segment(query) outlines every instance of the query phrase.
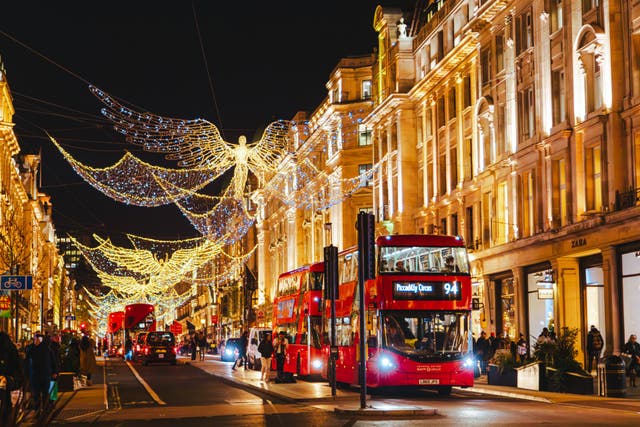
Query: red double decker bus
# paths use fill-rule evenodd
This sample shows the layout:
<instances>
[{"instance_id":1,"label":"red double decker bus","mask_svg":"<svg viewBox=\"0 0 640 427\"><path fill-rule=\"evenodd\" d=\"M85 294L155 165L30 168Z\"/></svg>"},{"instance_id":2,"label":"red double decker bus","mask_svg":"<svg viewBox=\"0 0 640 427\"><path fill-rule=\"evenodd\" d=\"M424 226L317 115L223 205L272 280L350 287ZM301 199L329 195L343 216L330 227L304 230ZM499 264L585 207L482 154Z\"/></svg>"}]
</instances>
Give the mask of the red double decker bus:
<instances>
[{"instance_id":1,"label":"red double decker bus","mask_svg":"<svg viewBox=\"0 0 640 427\"><path fill-rule=\"evenodd\" d=\"M122 329L124 325L124 311L116 311L118 312L113 312L108 315L107 332L108 352L109 356L114 356L119 354L118 353L122 348ZM123 355L121 353L119 355Z\"/></svg>"},{"instance_id":2,"label":"red double decker bus","mask_svg":"<svg viewBox=\"0 0 640 427\"><path fill-rule=\"evenodd\" d=\"M471 327L471 284L467 254L463 241L457 237L424 235L395 235L379 237L376 241L376 278L365 281L365 319L367 344L366 381L368 387L407 386L435 388L443 395L449 395L453 386L472 386L474 378ZM338 350L338 359L336 363L336 380L338 384L358 385L359 306L358 295L358 256L357 247L338 253L339 296L336 302L336 335ZM330 303L326 303L323 325L325 331L330 331ZM324 366L328 363L329 345L324 345ZM328 369L323 369L323 376L328 379Z\"/></svg>"},{"instance_id":3,"label":"red double decker bus","mask_svg":"<svg viewBox=\"0 0 640 427\"><path fill-rule=\"evenodd\" d=\"M124 315L124 325L125 343L128 336L137 347L139 348L131 350L140 351L140 345L137 340L141 333L144 333L156 331L156 324L154 308L153 304L136 303L138 304L130 304L125 306ZM132 354L127 356L131 358Z\"/></svg>"},{"instance_id":4,"label":"red double decker bus","mask_svg":"<svg viewBox=\"0 0 640 427\"><path fill-rule=\"evenodd\" d=\"M273 337L275 338L280 331L285 331L289 342L285 359L284 371L301 377L308 376L320 376L322 369L322 348L321 344L323 263L315 263L281 274L278 279L276 294L273 311Z\"/></svg>"}]
</instances>

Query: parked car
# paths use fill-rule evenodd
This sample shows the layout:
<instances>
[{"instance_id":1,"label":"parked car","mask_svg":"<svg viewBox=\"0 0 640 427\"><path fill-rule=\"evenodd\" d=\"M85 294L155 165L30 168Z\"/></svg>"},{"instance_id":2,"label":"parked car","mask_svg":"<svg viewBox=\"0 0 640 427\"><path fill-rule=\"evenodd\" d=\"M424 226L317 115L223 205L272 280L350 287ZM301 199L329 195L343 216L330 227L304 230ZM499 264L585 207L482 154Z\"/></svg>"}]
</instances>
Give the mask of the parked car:
<instances>
[{"instance_id":1,"label":"parked car","mask_svg":"<svg viewBox=\"0 0 640 427\"><path fill-rule=\"evenodd\" d=\"M228 338L225 343L224 348L221 354L221 361L235 361L238 356L241 343L241 338Z\"/></svg>"},{"instance_id":2,"label":"parked car","mask_svg":"<svg viewBox=\"0 0 640 427\"><path fill-rule=\"evenodd\" d=\"M175 366L176 362L176 356L177 350L175 338L173 333L169 331L157 331L155 332L149 332L146 337L141 357L142 362L145 366L151 363L169 363Z\"/></svg>"},{"instance_id":3,"label":"parked car","mask_svg":"<svg viewBox=\"0 0 640 427\"><path fill-rule=\"evenodd\" d=\"M255 327L250 329L249 334L247 353L247 363L249 368L256 370L261 370L261 355L257 348L259 344L268 333L271 333L271 329L262 327Z\"/></svg>"}]
</instances>

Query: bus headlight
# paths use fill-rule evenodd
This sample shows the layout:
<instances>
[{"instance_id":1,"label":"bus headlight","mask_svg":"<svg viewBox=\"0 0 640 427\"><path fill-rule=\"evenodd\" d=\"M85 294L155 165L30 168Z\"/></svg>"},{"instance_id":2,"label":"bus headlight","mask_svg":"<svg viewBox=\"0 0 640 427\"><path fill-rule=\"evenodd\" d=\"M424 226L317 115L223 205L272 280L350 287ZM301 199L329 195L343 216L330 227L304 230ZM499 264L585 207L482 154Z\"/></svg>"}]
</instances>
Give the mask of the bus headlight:
<instances>
[{"instance_id":1,"label":"bus headlight","mask_svg":"<svg viewBox=\"0 0 640 427\"><path fill-rule=\"evenodd\" d=\"M380 358L379 363L380 367L384 370L391 370L395 368L396 364L388 357L384 356Z\"/></svg>"},{"instance_id":2,"label":"bus headlight","mask_svg":"<svg viewBox=\"0 0 640 427\"><path fill-rule=\"evenodd\" d=\"M316 369L320 369L322 366L322 361L319 359L315 359L317 360L313 360L312 365L313 368Z\"/></svg>"},{"instance_id":3,"label":"bus headlight","mask_svg":"<svg viewBox=\"0 0 640 427\"><path fill-rule=\"evenodd\" d=\"M475 364L475 360L471 357L466 357L463 362L463 366L466 368L473 368Z\"/></svg>"}]
</instances>

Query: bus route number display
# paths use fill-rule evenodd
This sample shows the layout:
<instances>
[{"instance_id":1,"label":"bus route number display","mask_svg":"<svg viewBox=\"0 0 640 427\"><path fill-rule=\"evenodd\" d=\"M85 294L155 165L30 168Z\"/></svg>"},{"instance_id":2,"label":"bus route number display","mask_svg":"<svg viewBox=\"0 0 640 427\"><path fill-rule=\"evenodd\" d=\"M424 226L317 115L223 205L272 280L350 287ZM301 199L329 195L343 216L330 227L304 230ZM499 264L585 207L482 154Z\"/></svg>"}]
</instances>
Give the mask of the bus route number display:
<instances>
[{"instance_id":1,"label":"bus route number display","mask_svg":"<svg viewBox=\"0 0 640 427\"><path fill-rule=\"evenodd\" d=\"M461 300L461 288L460 283L455 281L451 282L433 282L411 281L393 281L393 298L396 300L441 300L445 301L452 300Z\"/></svg>"}]
</instances>

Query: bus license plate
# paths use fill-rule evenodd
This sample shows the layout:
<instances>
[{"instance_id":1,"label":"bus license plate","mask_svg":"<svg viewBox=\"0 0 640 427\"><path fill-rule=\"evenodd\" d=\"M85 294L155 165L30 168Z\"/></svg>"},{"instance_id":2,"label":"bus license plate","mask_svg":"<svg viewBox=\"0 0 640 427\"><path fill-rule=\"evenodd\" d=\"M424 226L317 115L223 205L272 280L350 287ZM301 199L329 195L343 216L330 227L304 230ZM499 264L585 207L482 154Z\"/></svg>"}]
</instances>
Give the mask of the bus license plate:
<instances>
[{"instance_id":1,"label":"bus license plate","mask_svg":"<svg viewBox=\"0 0 640 427\"><path fill-rule=\"evenodd\" d=\"M419 379L419 384L422 385L435 385L439 384L439 379Z\"/></svg>"},{"instance_id":2,"label":"bus license plate","mask_svg":"<svg viewBox=\"0 0 640 427\"><path fill-rule=\"evenodd\" d=\"M158 356L158 358L162 359L162 357L163 359L165 355L163 353L159 353Z\"/></svg>"}]
</instances>

